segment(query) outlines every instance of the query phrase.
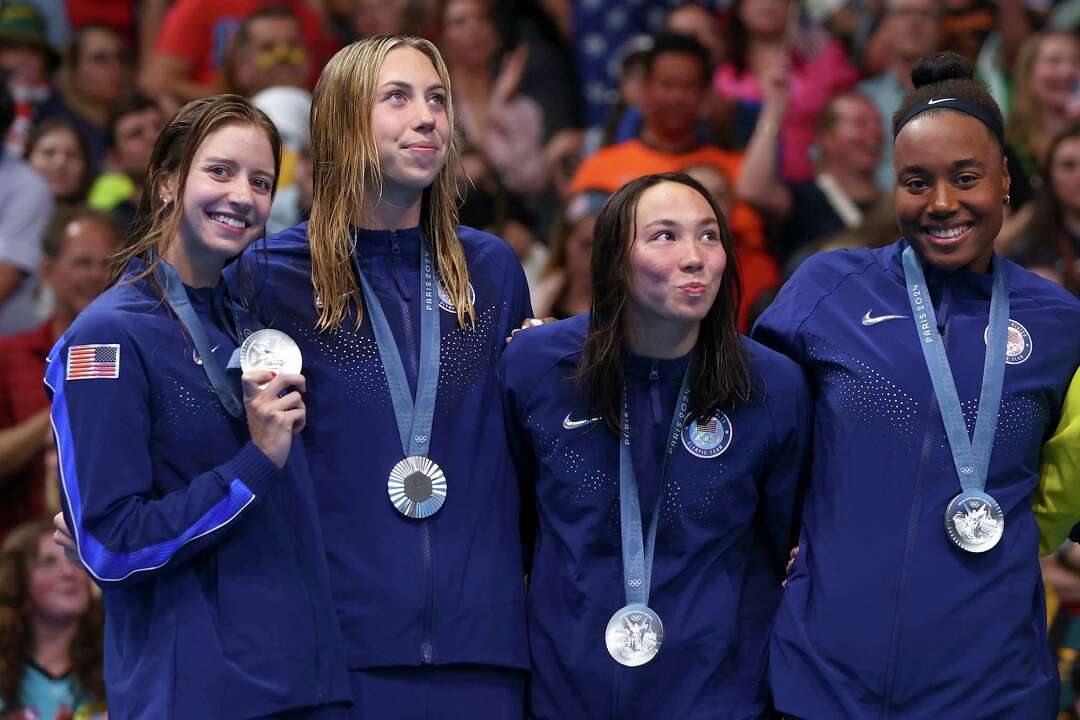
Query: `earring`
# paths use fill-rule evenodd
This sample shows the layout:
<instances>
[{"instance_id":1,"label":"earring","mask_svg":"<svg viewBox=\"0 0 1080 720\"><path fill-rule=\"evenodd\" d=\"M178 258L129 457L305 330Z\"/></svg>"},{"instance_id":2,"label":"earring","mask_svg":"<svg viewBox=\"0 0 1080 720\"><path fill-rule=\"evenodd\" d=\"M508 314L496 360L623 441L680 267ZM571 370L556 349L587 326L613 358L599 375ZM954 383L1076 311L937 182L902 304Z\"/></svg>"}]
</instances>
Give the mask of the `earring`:
<instances>
[{"instance_id":1,"label":"earring","mask_svg":"<svg viewBox=\"0 0 1080 720\"><path fill-rule=\"evenodd\" d=\"M168 197L163 195L161 196L160 197L161 201L166 205L170 204L171 199Z\"/></svg>"},{"instance_id":2,"label":"earring","mask_svg":"<svg viewBox=\"0 0 1080 720\"><path fill-rule=\"evenodd\" d=\"M1003 204L1005 205L1009 205L1010 201L1010 196L1007 192L1003 197Z\"/></svg>"}]
</instances>

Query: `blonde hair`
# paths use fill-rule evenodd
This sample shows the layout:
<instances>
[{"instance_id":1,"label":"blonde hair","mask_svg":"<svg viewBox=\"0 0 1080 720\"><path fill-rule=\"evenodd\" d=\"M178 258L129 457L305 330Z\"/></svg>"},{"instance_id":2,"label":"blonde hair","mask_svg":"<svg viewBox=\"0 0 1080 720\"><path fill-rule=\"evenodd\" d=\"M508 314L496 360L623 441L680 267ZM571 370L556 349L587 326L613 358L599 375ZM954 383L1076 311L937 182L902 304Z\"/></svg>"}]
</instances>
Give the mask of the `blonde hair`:
<instances>
[{"instance_id":1,"label":"blonde hair","mask_svg":"<svg viewBox=\"0 0 1080 720\"><path fill-rule=\"evenodd\" d=\"M354 244L350 229L353 212L364 207L365 192L382 193L382 176L371 118L377 90L378 75L389 52L401 47L410 47L424 54L431 62L447 92L446 111L450 128L455 126L448 71L436 47L425 39L403 36L380 36L356 42L340 50L325 67L314 91L311 118L313 177L313 201L308 230L314 292L322 302L316 328L321 331L339 328L353 303L358 328L363 318L362 294L350 262ZM421 205L421 227L436 264L439 276L457 310L459 326L475 326L475 310L469 296L469 277L464 251L457 236L459 198L456 181L460 164L458 136L452 132L446 161L430 187L423 189Z\"/></svg>"},{"instance_id":2,"label":"blonde hair","mask_svg":"<svg viewBox=\"0 0 1080 720\"><path fill-rule=\"evenodd\" d=\"M209 135L228 125L248 125L261 129L269 139L274 159L274 175L271 192L272 197L276 192L281 160L281 138L269 117L243 97L226 94L191 101L179 110L157 137L149 164L147 177L132 225L129 243L113 255L113 281L117 279L131 260L137 257L145 261L146 266L132 281L153 275L158 264L178 235L182 217L185 185L198 148ZM176 182L176 197L166 201L162 196L169 181L174 178Z\"/></svg>"},{"instance_id":3,"label":"blonde hair","mask_svg":"<svg viewBox=\"0 0 1080 720\"><path fill-rule=\"evenodd\" d=\"M1014 87L1005 129L1007 137L1015 149L1028 154L1041 170L1044 166L1046 158L1036 156L1037 151L1046 150L1049 140L1039 122L1037 105L1031 80L1033 69L1044 41L1052 37L1065 37L1077 42L1076 37L1067 31L1047 31L1034 34L1023 43L1016 59L1013 73Z\"/></svg>"}]
</instances>

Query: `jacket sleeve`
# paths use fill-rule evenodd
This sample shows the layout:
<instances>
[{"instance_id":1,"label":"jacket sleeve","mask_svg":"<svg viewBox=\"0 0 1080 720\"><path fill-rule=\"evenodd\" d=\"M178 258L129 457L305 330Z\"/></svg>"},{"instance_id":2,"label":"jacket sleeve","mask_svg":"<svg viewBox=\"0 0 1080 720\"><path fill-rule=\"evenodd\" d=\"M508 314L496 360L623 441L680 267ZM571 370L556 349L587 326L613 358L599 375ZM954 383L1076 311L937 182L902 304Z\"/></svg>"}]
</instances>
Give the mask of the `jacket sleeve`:
<instances>
[{"instance_id":1,"label":"jacket sleeve","mask_svg":"<svg viewBox=\"0 0 1080 720\"><path fill-rule=\"evenodd\" d=\"M503 353L496 365L507 442L518 483L521 507L520 524L522 543L523 564L527 575L531 570L531 562L538 524L535 486L537 464L527 432L522 423L522 404L525 399L520 397L519 389L514 386L515 369L512 364L519 353L510 351Z\"/></svg>"},{"instance_id":2,"label":"jacket sleeve","mask_svg":"<svg viewBox=\"0 0 1080 720\"><path fill-rule=\"evenodd\" d=\"M809 389L800 369L792 364L785 363L785 383L778 383L775 377L771 387L764 388L771 396L766 399L772 418L779 450L766 474L762 488L763 516L769 535L772 557L778 572L782 578L790 550L797 544L800 530L802 501L810 478L810 448L813 434L812 405Z\"/></svg>"},{"instance_id":3,"label":"jacket sleeve","mask_svg":"<svg viewBox=\"0 0 1080 720\"><path fill-rule=\"evenodd\" d=\"M152 577L220 540L236 524L281 471L250 441L229 461L191 479L183 489L163 494L155 485L151 455L153 416L147 366L131 333L107 316L80 318L49 354L45 380L52 402L52 423L57 443L63 511L84 565L100 584L130 582ZM192 443L197 443L198 427L192 424Z\"/></svg>"},{"instance_id":4,"label":"jacket sleeve","mask_svg":"<svg viewBox=\"0 0 1080 720\"><path fill-rule=\"evenodd\" d=\"M802 325L809 313L808 308L812 308L820 296L813 297L812 288L805 288L803 281L804 274L801 267L785 284L768 308L760 315L751 331L751 337L756 341L790 358L802 366L806 360L806 343L801 333Z\"/></svg>"},{"instance_id":5,"label":"jacket sleeve","mask_svg":"<svg viewBox=\"0 0 1080 720\"><path fill-rule=\"evenodd\" d=\"M1080 538L1080 526L1073 528L1080 518L1080 372L1076 373L1068 390L1058 425L1054 433L1042 448L1041 461L1040 484L1033 501L1033 507L1040 530L1040 555L1050 554L1059 547L1071 530Z\"/></svg>"}]
</instances>

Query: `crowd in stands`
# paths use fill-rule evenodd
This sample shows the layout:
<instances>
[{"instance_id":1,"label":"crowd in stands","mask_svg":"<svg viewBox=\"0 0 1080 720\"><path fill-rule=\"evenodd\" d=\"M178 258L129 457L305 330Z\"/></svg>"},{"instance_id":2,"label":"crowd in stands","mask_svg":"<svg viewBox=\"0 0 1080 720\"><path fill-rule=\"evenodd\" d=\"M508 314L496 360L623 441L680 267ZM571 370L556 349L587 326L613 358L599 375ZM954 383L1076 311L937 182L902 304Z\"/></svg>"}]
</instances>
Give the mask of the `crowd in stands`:
<instances>
[{"instance_id":1,"label":"crowd in stands","mask_svg":"<svg viewBox=\"0 0 1080 720\"><path fill-rule=\"evenodd\" d=\"M966 56L1005 112L1011 199L997 251L1080 294L1080 0L537 0L2 0L0 9L0 338L0 703L0 717L91 718L102 711L99 607L86 577L47 539L47 516L57 509L56 468L42 379L46 353L79 311L109 284L109 255L126 241L157 133L179 107L193 99L227 91L248 97L268 114L283 135L284 157L268 233L305 221L313 197L309 121L312 89L327 58L349 41L377 34L414 34L436 41L448 65L462 143L461 222L500 235L516 252L527 274L536 316L568 317L589 309L591 235L602 201L626 182L649 173L686 170L711 191L735 234L742 285L741 328L746 331L796 266L813 252L845 247L886 245L898 236L893 208L892 116L911 87L910 70L919 57L947 48ZM1080 558L1075 546L1043 561L1063 682L1062 718L1076 718L1080 707Z\"/></svg>"}]
</instances>

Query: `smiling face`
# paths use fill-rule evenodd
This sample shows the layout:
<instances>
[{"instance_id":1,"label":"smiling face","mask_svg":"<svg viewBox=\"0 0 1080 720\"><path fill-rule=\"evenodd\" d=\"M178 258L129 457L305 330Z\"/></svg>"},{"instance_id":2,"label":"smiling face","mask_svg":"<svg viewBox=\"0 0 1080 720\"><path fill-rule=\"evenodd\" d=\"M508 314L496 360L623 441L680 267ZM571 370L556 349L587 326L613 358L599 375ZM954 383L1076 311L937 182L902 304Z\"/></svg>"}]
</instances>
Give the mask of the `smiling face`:
<instances>
[{"instance_id":1,"label":"smiling face","mask_svg":"<svg viewBox=\"0 0 1080 720\"><path fill-rule=\"evenodd\" d=\"M727 261L716 216L707 200L692 188L675 182L664 182L646 189L637 201L630 257L630 274L627 321L639 333L648 333L650 328L671 323L690 325L700 323L712 306L717 296Z\"/></svg>"},{"instance_id":2,"label":"smiling face","mask_svg":"<svg viewBox=\"0 0 1080 720\"><path fill-rule=\"evenodd\" d=\"M31 166L47 180L55 197L65 199L74 196L82 185L86 169L86 162L74 131L67 127L58 127L43 135L35 145L28 159Z\"/></svg>"},{"instance_id":3,"label":"smiling face","mask_svg":"<svg viewBox=\"0 0 1080 720\"><path fill-rule=\"evenodd\" d=\"M396 195L413 196L418 201L421 192L432 184L445 163L450 146L451 132L447 111L447 90L428 57L412 47L398 47L388 54L379 73L371 120L383 179L384 195L392 198Z\"/></svg>"},{"instance_id":4,"label":"smiling face","mask_svg":"<svg viewBox=\"0 0 1080 720\"><path fill-rule=\"evenodd\" d=\"M894 165L897 175L895 201L898 223L905 238L915 246L926 261L947 270L964 268L983 273L988 269L994 242L1003 221L1003 199L1009 188L1009 178L1002 153L987 128L977 119L955 111L931 112L920 115L906 124L896 139Z\"/></svg>"},{"instance_id":5,"label":"smiling face","mask_svg":"<svg viewBox=\"0 0 1080 720\"><path fill-rule=\"evenodd\" d=\"M51 534L45 534L39 539L37 553L28 570L28 589L34 616L52 622L75 621L87 610L90 600L89 578L68 559L61 548L53 540Z\"/></svg>"},{"instance_id":6,"label":"smiling face","mask_svg":"<svg viewBox=\"0 0 1080 720\"><path fill-rule=\"evenodd\" d=\"M57 310L72 317L80 312L107 287L109 276L109 256L116 250L118 239L114 230L103 222L89 217L78 217L64 228L63 244L56 258L45 257L41 269L42 279L53 289Z\"/></svg>"},{"instance_id":7,"label":"smiling face","mask_svg":"<svg viewBox=\"0 0 1080 720\"><path fill-rule=\"evenodd\" d=\"M1031 69L1031 87L1036 100L1046 107L1060 111L1064 109L1076 84L1080 79L1080 40L1064 33L1046 36L1039 44Z\"/></svg>"},{"instance_id":8,"label":"smiling face","mask_svg":"<svg viewBox=\"0 0 1080 720\"><path fill-rule=\"evenodd\" d=\"M274 178L274 157L271 143L263 129L249 124L228 124L210 133L200 145L193 158L182 196L182 212L177 252L181 252L190 266L220 268L229 258L238 254L262 233L270 211ZM170 187L164 194L175 198L175 190Z\"/></svg>"}]
</instances>

